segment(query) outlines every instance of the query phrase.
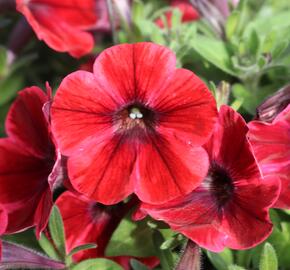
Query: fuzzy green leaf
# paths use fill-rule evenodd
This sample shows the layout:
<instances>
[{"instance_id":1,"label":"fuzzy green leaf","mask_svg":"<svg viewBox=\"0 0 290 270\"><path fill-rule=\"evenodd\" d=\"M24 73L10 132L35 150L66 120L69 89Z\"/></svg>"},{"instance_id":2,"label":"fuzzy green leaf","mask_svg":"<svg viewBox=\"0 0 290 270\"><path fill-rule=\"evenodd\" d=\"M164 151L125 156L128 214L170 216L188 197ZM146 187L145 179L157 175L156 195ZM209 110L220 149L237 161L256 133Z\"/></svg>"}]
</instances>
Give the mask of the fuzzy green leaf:
<instances>
[{"instance_id":1,"label":"fuzzy green leaf","mask_svg":"<svg viewBox=\"0 0 290 270\"><path fill-rule=\"evenodd\" d=\"M39 244L45 253L51 258L57 260L61 260L61 258L58 253L55 249L53 245L47 238L45 235L45 234L42 233L40 239L38 241Z\"/></svg>"},{"instance_id":2,"label":"fuzzy green leaf","mask_svg":"<svg viewBox=\"0 0 290 270\"><path fill-rule=\"evenodd\" d=\"M53 241L56 247L60 254L63 258L66 256L65 241L65 236L63 223L61 215L58 208L55 206L54 206L51 212L50 218L49 221L49 230Z\"/></svg>"},{"instance_id":3,"label":"fuzzy green leaf","mask_svg":"<svg viewBox=\"0 0 290 270\"><path fill-rule=\"evenodd\" d=\"M91 259L85 260L76 265L77 266L72 267L72 270L94 270L98 269L103 270L122 270L123 268L113 261L106 259L98 258L100 259Z\"/></svg>"},{"instance_id":4,"label":"fuzzy green leaf","mask_svg":"<svg viewBox=\"0 0 290 270\"><path fill-rule=\"evenodd\" d=\"M69 256L71 256L81 251L95 248L97 247L97 245L92 243L87 243L89 244L84 244L76 247L72 249L68 255Z\"/></svg>"},{"instance_id":5,"label":"fuzzy green leaf","mask_svg":"<svg viewBox=\"0 0 290 270\"><path fill-rule=\"evenodd\" d=\"M262 270L277 270L278 268L278 262L275 250L274 249L270 243L265 243L261 256L260 261L259 269Z\"/></svg>"},{"instance_id":6,"label":"fuzzy green leaf","mask_svg":"<svg viewBox=\"0 0 290 270\"><path fill-rule=\"evenodd\" d=\"M147 225L147 221L133 222L128 219L123 219L113 234L109 243L106 249L106 256L121 256L123 255L139 257L154 256L154 246L152 240L152 229Z\"/></svg>"},{"instance_id":7,"label":"fuzzy green leaf","mask_svg":"<svg viewBox=\"0 0 290 270\"><path fill-rule=\"evenodd\" d=\"M231 56L229 52L225 43L219 40L218 40L211 38L206 37L201 35L197 35L196 37L191 43L192 48L205 59L209 62L223 71L231 75L236 76L236 73L232 65L231 60Z\"/></svg>"}]
</instances>

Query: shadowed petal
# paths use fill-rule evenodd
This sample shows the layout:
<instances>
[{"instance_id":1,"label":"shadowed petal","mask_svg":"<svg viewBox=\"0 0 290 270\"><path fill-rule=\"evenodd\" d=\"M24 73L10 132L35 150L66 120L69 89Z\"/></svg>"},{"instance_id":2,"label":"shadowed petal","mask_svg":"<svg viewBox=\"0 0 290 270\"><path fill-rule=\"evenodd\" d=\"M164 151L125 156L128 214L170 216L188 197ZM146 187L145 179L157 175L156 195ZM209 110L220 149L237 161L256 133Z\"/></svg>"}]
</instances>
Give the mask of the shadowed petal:
<instances>
[{"instance_id":1,"label":"shadowed petal","mask_svg":"<svg viewBox=\"0 0 290 270\"><path fill-rule=\"evenodd\" d=\"M48 216L46 212L40 212L36 211L43 199L42 196L46 196L47 188L48 188L47 177L50 172L50 168L45 161L29 156L23 154L19 151L19 147L10 142L9 139L1 139L0 144L0 202L6 207L9 217L9 222L7 232L10 233L18 231L35 225L40 215L47 220ZM47 207L47 198L44 202L44 207ZM43 227L43 221L39 226Z\"/></svg>"},{"instance_id":2,"label":"shadowed petal","mask_svg":"<svg viewBox=\"0 0 290 270\"><path fill-rule=\"evenodd\" d=\"M229 237L226 242L227 246L234 249L247 249L257 245L266 239L271 233L273 226L269 217L269 207L275 203L280 193L280 180L276 177L267 177L262 180L262 183L258 181L256 183L246 184L243 186L237 186L237 192L235 200L227 206L224 212L224 219L221 228Z\"/></svg>"},{"instance_id":3,"label":"shadowed petal","mask_svg":"<svg viewBox=\"0 0 290 270\"><path fill-rule=\"evenodd\" d=\"M47 123L42 111L43 104L48 101L48 98L40 88L34 86L20 91L18 97L12 105L7 116L6 123L6 132L10 139L20 146L19 148L27 153L29 153L33 156L42 158L50 154L50 141Z\"/></svg>"},{"instance_id":4,"label":"shadowed petal","mask_svg":"<svg viewBox=\"0 0 290 270\"><path fill-rule=\"evenodd\" d=\"M220 108L219 119L219 123L216 127L213 137L208 145L204 145L207 149L211 159L227 168L233 179L247 179L247 181L258 178L261 176L259 168L254 157L252 149L248 140L246 137L248 130L246 123L241 116L228 106L223 106Z\"/></svg>"},{"instance_id":5,"label":"shadowed petal","mask_svg":"<svg viewBox=\"0 0 290 270\"><path fill-rule=\"evenodd\" d=\"M153 138L152 140L140 145L135 168L133 175L135 181L135 193L137 194L141 201L155 204L162 203L186 194L190 193L193 189L197 187L206 175L208 168L208 157L204 149L198 147L194 147L180 143L177 140L173 142L165 140L161 138ZM197 158L198 156L198 162L195 162Z\"/></svg>"}]
</instances>

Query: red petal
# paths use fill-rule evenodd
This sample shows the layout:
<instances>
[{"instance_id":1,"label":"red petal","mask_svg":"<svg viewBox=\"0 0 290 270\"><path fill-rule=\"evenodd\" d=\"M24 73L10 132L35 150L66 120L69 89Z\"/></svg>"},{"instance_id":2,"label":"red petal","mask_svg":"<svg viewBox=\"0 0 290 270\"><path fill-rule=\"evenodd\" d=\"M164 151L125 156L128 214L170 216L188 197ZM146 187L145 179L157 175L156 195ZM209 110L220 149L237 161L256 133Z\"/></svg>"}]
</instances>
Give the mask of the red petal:
<instances>
[{"instance_id":1,"label":"red petal","mask_svg":"<svg viewBox=\"0 0 290 270\"><path fill-rule=\"evenodd\" d=\"M199 19L199 15L197 11L193 6L188 0L174 0L172 1L171 2L171 6L178 8L182 14L182 22L187 22L194 21Z\"/></svg>"},{"instance_id":2,"label":"red petal","mask_svg":"<svg viewBox=\"0 0 290 270\"><path fill-rule=\"evenodd\" d=\"M58 90L51 108L52 124L52 129L62 153L63 154L69 156L74 152L73 148L79 148L79 143L86 139L104 132L112 134L113 132L111 113L119 107L117 102L111 94L100 87L96 77L91 73L83 71L78 71L67 76L62 82Z\"/></svg>"},{"instance_id":3,"label":"red petal","mask_svg":"<svg viewBox=\"0 0 290 270\"><path fill-rule=\"evenodd\" d=\"M265 123L257 121L253 121L249 123L249 129L250 127L249 136L250 140L253 146L254 151L257 158L264 174L278 174L286 167L290 168L290 138L289 134L290 130L290 105L276 117L272 124ZM290 170L287 171L285 177L289 176Z\"/></svg>"},{"instance_id":4,"label":"red petal","mask_svg":"<svg viewBox=\"0 0 290 270\"><path fill-rule=\"evenodd\" d=\"M184 197L179 198L166 203L162 205L152 205L144 203L141 204L141 211L149 214L155 219L159 220L163 220L169 223L171 227L176 228L190 226L188 227L199 225L207 225L213 223L219 224L221 220L221 216L218 211L214 199L209 192L201 187L198 187L190 194Z\"/></svg>"},{"instance_id":5,"label":"red petal","mask_svg":"<svg viewBox=\"0 0 290 270\"><path fill-rule=\"evenodd\" d=\"M186 143L199 146L206 142L212 133L217 113L215 100L210 92L202 81L189 70L181 69L177 69L172 78L169 84L166 85L157 92L150 95L149 102L150 106L154 108L160 115L159 121L160 123L157 128L157 131L161 134L165 136L170 140L184 140Z\"/></svg>"},{"instance_id":6,"label":"red petal","mask_svg":"<svg viewBox=\"0 0 290 270\"><path fill-rule=\"evenodd\" d=\"M7 232L10 233L25 229L34 225L43 219L47 219L46 211L41 213L35 212L36 210L42 202L42 197L47 191L48 186L47 179L50 169L45 160L39 159L26 155L19 151L19 147L10 142L8 139L0 139L0 202L6 207L9 217L9 222ZM45 209L50 206L45 204Z\"/></svg>"},{"instance_id":7,"label":"red petal","mask_svg":"<svg viewBox=\"0 0 290 270\"><path fill-rule=\"evenodd\" d=\"M225 244L228 237L226 234L218 230L214 225L210 225L196 226L192 225L194 226L181 228L176 228L176 230L181 232L190 239L196 243L200 246L209 250L213 252L220 252L225 248L226 244Z\"/></svg>"},{"instance_id":8,"label":"red petal","mask_svg":"<svg viewBox=\"0 0 290 270\"><path fill-rule=\"evenodd\" d=\"M0 206L0 235L1 235L5 232L8 222L7 213L5 209L1 204ZM0 250L0 260L1 258L1 248ZM1 245L1 241L0 243Z\"/></svg>"},{"instance_id":9,"label":"red petal","mask_svg":"<svg viewBox=\"0 0 290 270\"><path fill-rule=\"evenodd\" d=\"M79 57L91 51L94 43L92 35L83 30L86 29L96 24L97 19L95 11L95 1L91 0L65 0L60 3L58 0L45 0L31 1L17 0L17 8L26 18L31 25L40 40L44 40L49 46L57 51L65 52L65 51L69 52L72 56Z\"/></svg>"},{"instance_id":10,"label":"red petal","mask_svg":"<svg viewBox=\"0 0 290 270\"><path fill-rule=\"evenodd\" d=\"M140 145L135 168L133 175L135 182L135 192L141 201L154 204L166 202L170 200L189 193L200 184L200 183L207 174L208 166L208 157L203 148L195 147L181 143L177 140L172 142L161 138L158 139L152 138L152 140Z\"/></svg>"},{"instance_id":11,"label":"red petal","mask_svg":"<svg viewBox=\"0 0 290 270\"><path fill-rule=\"evenodd\" d=\"M66 247L68 252L79 245L90 243L97 243L97 248L78 253L73 257L77 261L90 258L104 257L105 250L111 236L121 220L134 205L134 200L126 204L121 204L112 208L105 208L94 201L87 198L79 194L69 192L65 192L57 199L56 203L59 208L63 218L66 238Z\"/></svg>"},{"instance_id":12,"label":"red petal","mask_svg":"<svg viewBox=\"0 0 290 270\"><path fill-rule=\"evenodd\" d=\"M247 179L247 181L261 177L260 171L254 156L251 146L246 137L248 129L243 117L228 106L225 105L220 108L219 116L219 120L212 138L210 142L205 146L210 156L210 159L215 161L229 170L232 178L235 179Z\"/></svg>"},{"instance_id":13,"label":"red petal","mask_svg":"<svg viewBox=\"0 0 290 270\"><path fill-rule=\"evenodd\" d=\"M9 111L6 122L6 131L9 138L19 145L19 149L23 150L24 152L29 153L33 156L42 158L54 154L50 152L52 147L50 139L46 120L42 111L43 104L48 101L48 99L44 92L39 87L30 87L19 92L19 95L16 100L12 105Z\"/></svg>"},{"instance_id":14,"label":"red petal","mask_svg":"<svg viewBox=\"0 0 290 270\"><path fill-rule=\"evenodd\" d=\"M168 80L175 69L175 62L176 62L174 54L167 48L156 44L143 42L144 43L128 44L118 45L107 49L99 55L94 65L94 73L98 78L102 85L107 91L114 92L118 100L120 100L124 103L137 100L144 101L146 97L149 93L153 93L159 90Z\"/></svg>"},{"instance_id":15,"label":"red petal","mask_svg":"<svg viewBox=\"0 0 290 270\"><path fill-rule=\"evenodd\" d=\"M57 199L56 204L58 206L62 216L64 224L66 239L66 248L68 253L74 248L83 244L90 243L97 243L98 238L101 236L103 228L103 221L98 217L95 221L93 216L90 216L90 203L93 202L80 195L76 195L68 191L64 193ZM94 250L93 255L97 254L96 250Z\"/></svg>"},{"instance_id":16,"label":"red petal","mask_svg":"<svg viewBox=\"0 0 290 270\"><path fill-rule=\"evenodd\" d=\"M181 22L189 22L194 21L199 19L199 15L192 5L188 0L177 0L175 1L171 1L171 6L177 9L178 9L182 16L181 20L183 21ZM166 21L169 28L173 27L172 26L172 11L168 11L164 13L166 20ZM164 24L162 19L160 18L155 21L155 22L159 27L164 28Z\"/></svg>"},{"instance_id":17,"label":"red petal","mask_svg":"<svg viewBox=\"0 0 290 270\"><path fill-rule=\"evenodd\" d=\"M280 123L285 125L289 127L290 123L290 103L284 110L277 115L273 122L273 124ZM289 140L289 137L288 138Z\"/></svg>"},{"instance_id":18,"label":"red petal","mask_svg":"<svg viewBox=\"0 0 290 270\"><path fill-rule=\"evenodd\" d=\"M289 177L290 173L290 124L290 104L288 107L281 112L274 120L272 124L255 121L249 122L249 138L252 144L256 156L262 171L264 175L274 175L280 177L282 186L280 196L274 207L283 208L290 208L290 181Z\"/></svg>"},{"instance_id":19,"label":"red petal","mask_svg":"<svg viewBox=\"0 0 290 270\"><path fill-rule=\"evenodd\" d=\"M289 173L290 169L288 166L287 173L289 174L284 173L284 175L278 175L280 177L281 183L281 190L280 195L278 199L274 205L275 208L284 208L289 209L290 207L290 182ZM280 173L282 174L282 172Z\"/></svg>"},{"instance_id":20,"label":"red petal","mask_svg":"<svg viewBox=\"0 0 290 270\"><path fill-rule=\"evenodd\" d=\"M89 139L80 144L79 151L75 151L68 161L68 167L69 177L74 188L78 191L99 202L106 204L114 204L124 199L133 192L133 184L130 176L135 162L136 152L133 145L128 142L125 137L119 136L104 135L100 136L95 135L93 139L89 140Z\"/></svg>"},{"instance_id":21,"label":"red petal","mask_svg":"<svg viewBox=\"0 0 290 270\"><path fill-rule=\"evenodd\" d=\"M235 202L230 204L224 212L225 214L223 223L221 228L229 237L226 242L227 246L234 249L247 249L257 245L266 239L272 231L272 225L269 216L269 209L276 201L280 192L280 180L276 177L268 177L263 179L262 183L260 182L248 184L240 187L237 186L237 192ZM261 194L258 197L257 194Z\"/></svg>"},{"instance_id":22,"label":"red petal","mask_svg":"<svg viewBox=\"0 0 290 270\"><path fill-rule=\"evenodd\" d=\"M52 197L53 199L52 193L49 187L47 187L47 189L42 192L37 204L38 204L34 214L34 223L36 226L36 230L35 234L38 239L40 237L40 233L46 228L49 218L53 205Z\"/></svg>"}]
</instances>

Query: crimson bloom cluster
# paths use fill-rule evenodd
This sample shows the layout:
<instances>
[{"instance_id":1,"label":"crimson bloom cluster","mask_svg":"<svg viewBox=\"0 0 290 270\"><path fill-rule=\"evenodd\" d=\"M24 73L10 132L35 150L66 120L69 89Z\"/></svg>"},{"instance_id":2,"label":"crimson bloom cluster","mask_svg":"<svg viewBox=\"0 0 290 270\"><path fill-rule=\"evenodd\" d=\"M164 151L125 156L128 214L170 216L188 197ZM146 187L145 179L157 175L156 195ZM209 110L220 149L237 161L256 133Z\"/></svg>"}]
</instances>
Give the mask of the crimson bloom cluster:
<instances>
[{"instance_id":1,"label":"crimson bloom cluster","mask_svg":"<svg viewBox=\"0 0 290 270\"><path fill-rule=\"evenodd\" d=\"M26 88L21 92L9 111L6 122L7 138L0 139L0 234L11 234L35 226L37 237L46 227L53 203L53 195L57 189L67 189L55 201L63 217L67 242L67 253L79 244L97 243L97 248L79 253L73 258L77 261L95 257L105 257L105 249L112 234L124 216L135 207L134 219L140 219L147 215L167 223L170 227L208 250L220 251L227 247L235 249L245 249L255 246L268 237L272 230L269 212L270 207L290 208L289 178L290 132L290 106L279 113L272 122L253 121L248 126L241 116L226 104L217 110L215 99L204 83L191 71L176 67L174 54L167 48L152 43L121 44L107 49L98 56L94 63L93 72L77 71L64 78L53 99L48 85L46 94L38 87ZM113 257L115 261L129 270L129 257ZM152 267L159 263L155 258L142 258L143 262ZM37 1L31 1L37 15Z\"/></svg>"}]
</instances>

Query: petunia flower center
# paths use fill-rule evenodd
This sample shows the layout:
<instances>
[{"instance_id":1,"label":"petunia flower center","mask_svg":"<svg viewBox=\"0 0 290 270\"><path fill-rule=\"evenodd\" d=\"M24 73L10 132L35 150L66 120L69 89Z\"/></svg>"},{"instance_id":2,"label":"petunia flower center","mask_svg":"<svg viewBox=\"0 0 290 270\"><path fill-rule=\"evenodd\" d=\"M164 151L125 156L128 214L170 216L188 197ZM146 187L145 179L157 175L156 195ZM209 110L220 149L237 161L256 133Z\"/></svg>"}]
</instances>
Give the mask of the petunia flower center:
<instances>
[{"instance_id":1,"label":"petunia flower center","mask_svg":"<svg viewBox=\"0 0 290 270\"><path fill-rule=\"evenodd\" d=\"M138 107L135 107L131 108L131 109L129 113L129 117L132 119L141 119L143 118L143 114L142 113Z\"/></svg>"},{"instance_id":2,"label":"petunia flower center","mask_svg":"<svg viewBox=\"0 0 290 270\"><path fill-rule=\"evenodd\" d=\"M131 131L129 132L139 136L141 131L143 133L149 131L154 132L154 128L157 122L157 117L155 112L151 109L140 103L136 103L130 104L126 106L119 111L115 113L113 120L116 128L118 132L124 132Z\"/></svg>"},{"instance_id":3,"label":"petunia flower center","mask_svg":"<svg viewBox=\"0 0 290 270\"><path fill-rule=\"evenodd\" d=\"M234 183L229 173L225 168L214 162L213 162L210 167L206 180L208 181L208 187L211 193L217 204L218 208L220 208L220 209L225 206L230 201L233 196L234 192Z\"/></svg>"}]
</instances>

